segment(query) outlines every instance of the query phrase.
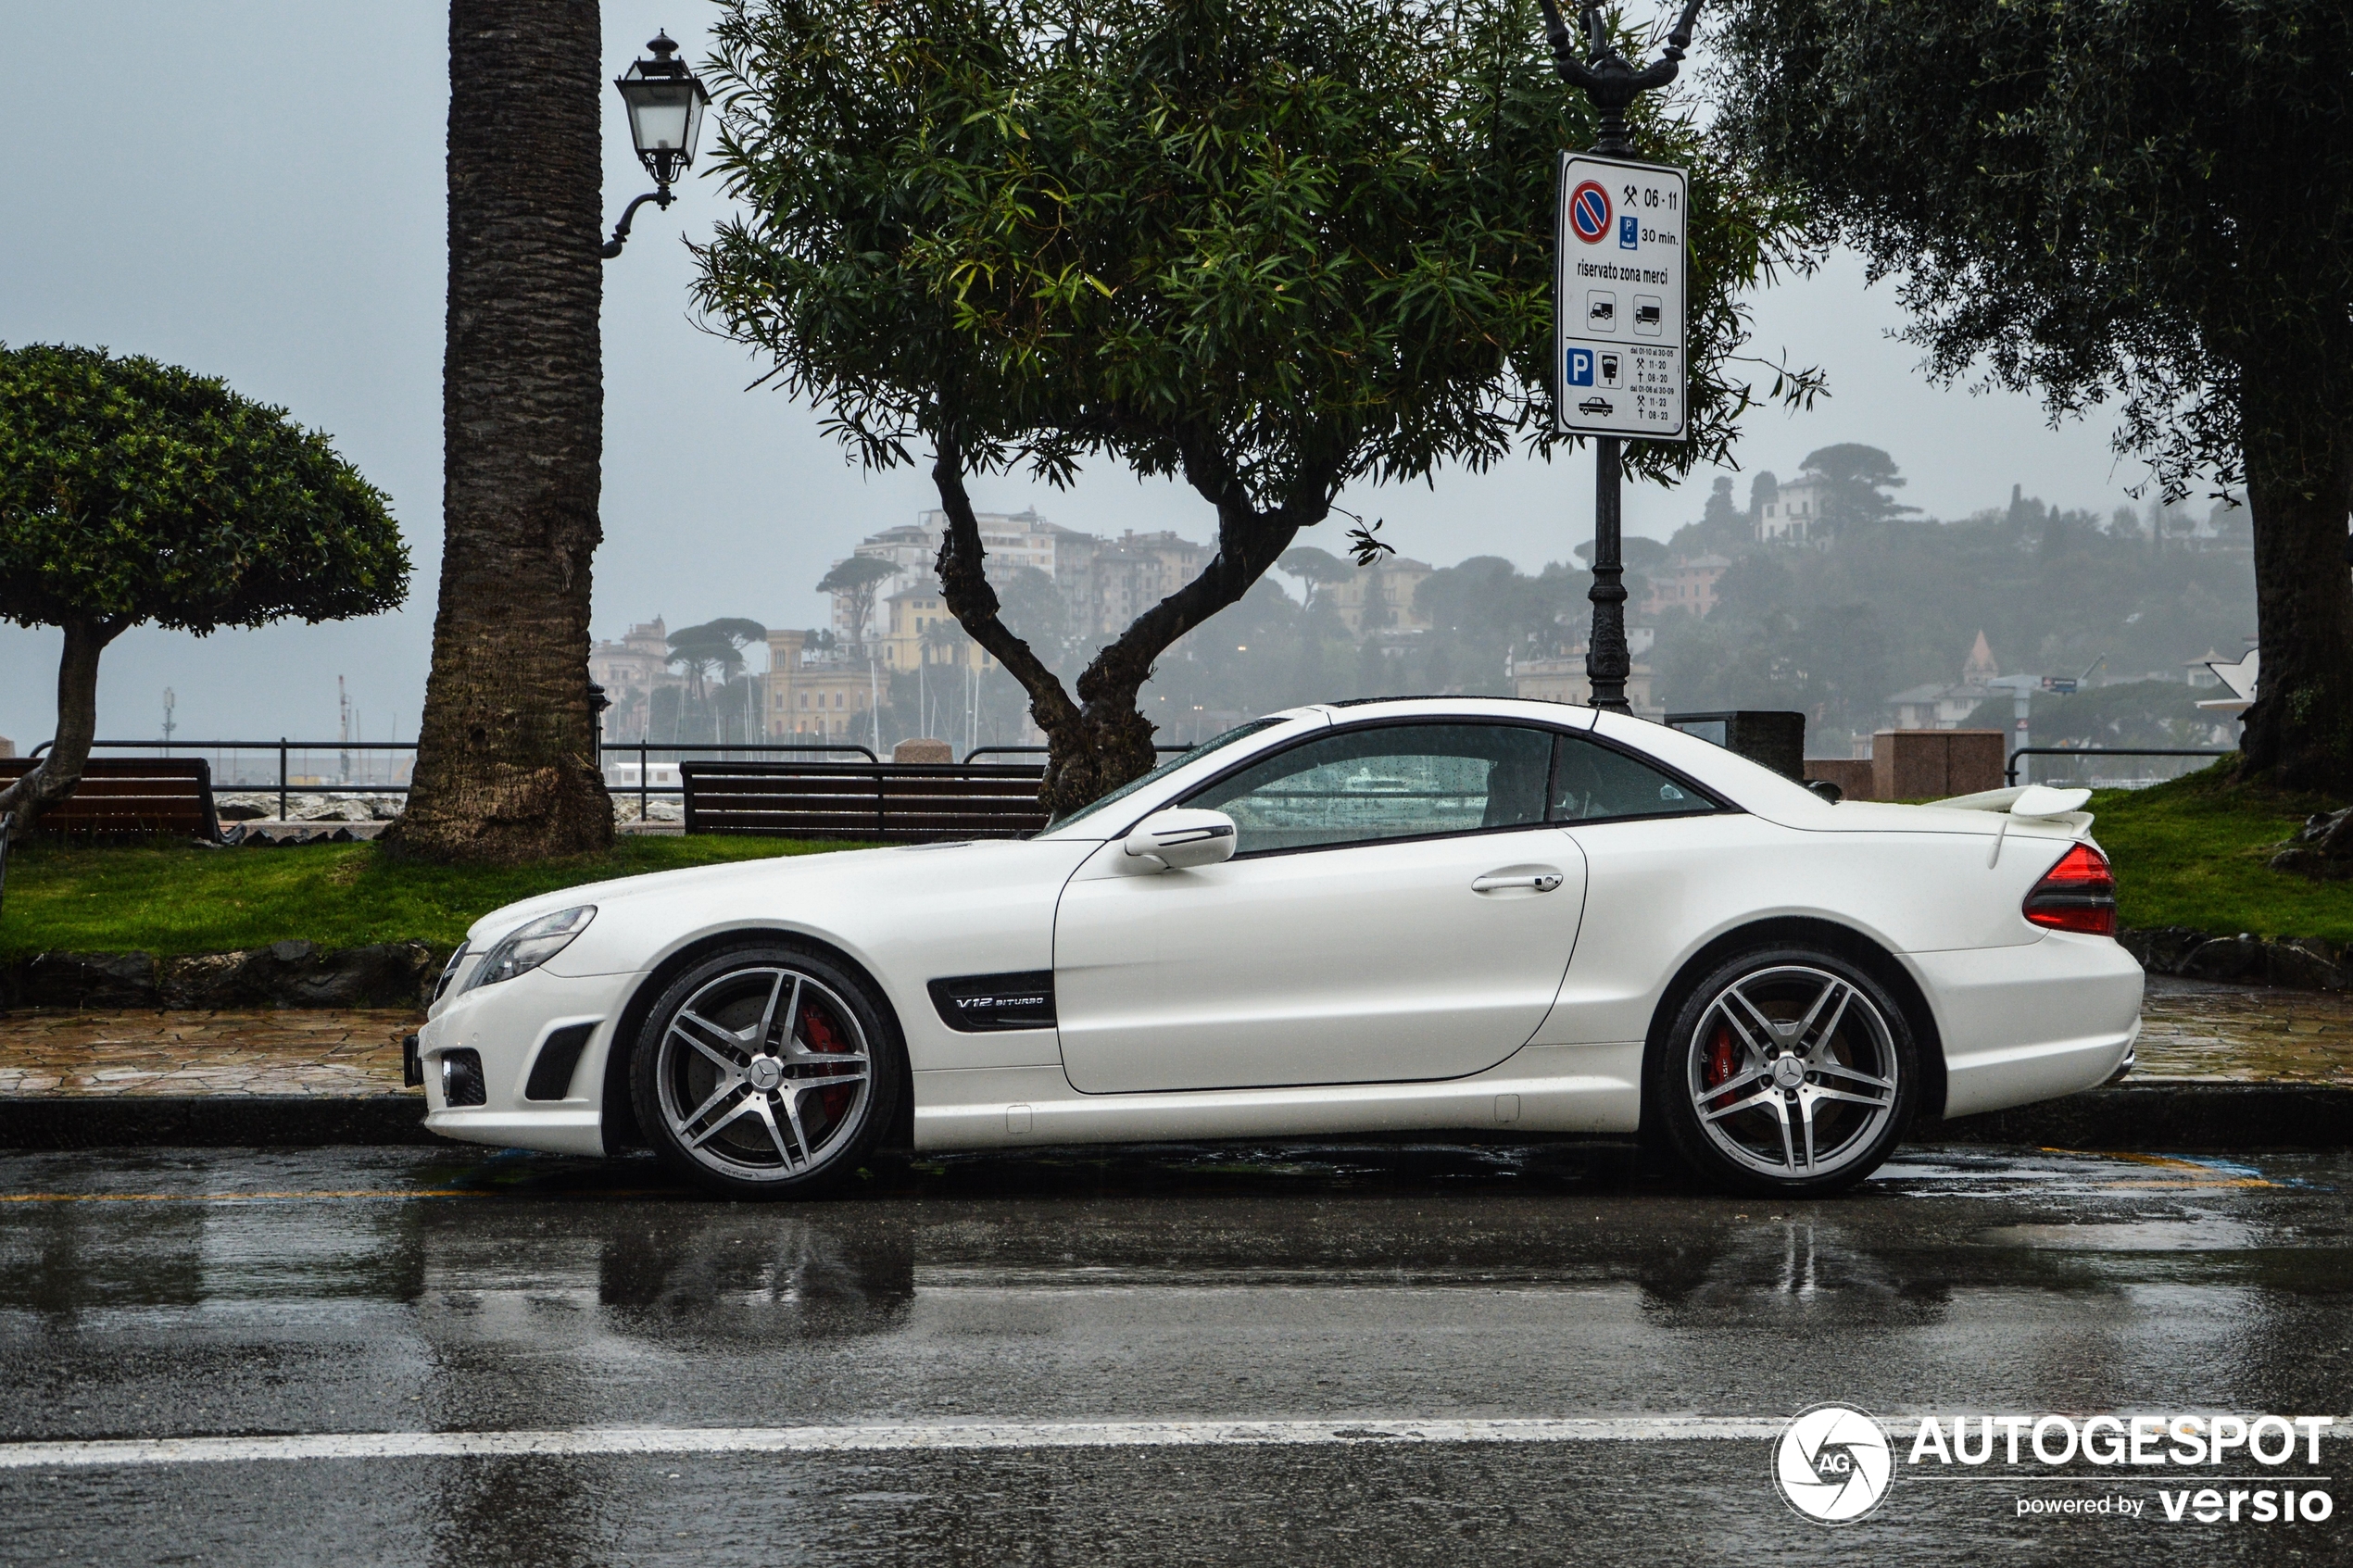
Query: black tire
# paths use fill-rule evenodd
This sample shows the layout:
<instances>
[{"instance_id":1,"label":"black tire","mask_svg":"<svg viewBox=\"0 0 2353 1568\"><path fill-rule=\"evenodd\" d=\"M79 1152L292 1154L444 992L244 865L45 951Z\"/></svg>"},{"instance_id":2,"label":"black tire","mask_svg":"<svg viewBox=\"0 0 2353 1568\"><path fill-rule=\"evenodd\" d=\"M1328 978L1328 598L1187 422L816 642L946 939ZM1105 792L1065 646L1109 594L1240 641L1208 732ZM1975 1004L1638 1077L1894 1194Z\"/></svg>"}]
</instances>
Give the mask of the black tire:
<instances>
[{"instance_id":1,"label":"black tire","mask_svg":"<svg viewBox=\"0 0 2353 1568\"><path fill-rule=\"evenodd\" d=\"M690 968L666 989L648 1014L629 1066L633 1103L640 1128L669 1169L712 1192L735 1198L779 1198L821 1196L856 1171L889 1127L907 1086L904 1046L889 1011L861 978L817 952L779 943L730 949Z\"/></svg>"},{"instance_id":2,"label":"black tire","mask_svg":"<svg viewBox=\"0 0 2353 1568\"><path fill-rule=\"evenodd\" d=\"M1798 1197L1824 1195L1853 1185L1882 1164L1908 1126L1921 1080L1916 1040L1903 1009L1879 982L1843 957L1806 946L1774 946L1735 955L1707 974L1688 993L1652 1059L1647 1088L1674 1153L1705 1183L1733 1191Z\"/></svg>"}]
</instances>

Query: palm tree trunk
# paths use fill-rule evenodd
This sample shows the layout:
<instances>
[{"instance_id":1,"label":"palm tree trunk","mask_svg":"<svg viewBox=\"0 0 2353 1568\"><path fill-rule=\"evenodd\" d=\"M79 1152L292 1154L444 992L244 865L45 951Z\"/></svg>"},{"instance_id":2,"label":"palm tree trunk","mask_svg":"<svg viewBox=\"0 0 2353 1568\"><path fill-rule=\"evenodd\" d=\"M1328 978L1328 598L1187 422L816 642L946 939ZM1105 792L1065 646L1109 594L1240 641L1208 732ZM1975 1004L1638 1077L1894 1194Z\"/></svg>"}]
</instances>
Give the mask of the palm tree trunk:
<instances>
[{"instance_id":1,"label":"palm tree trunk","mask_svg":"<svg viewBox=\"0 0 2353 1568\"><path fill-rule=\"evenodd\" d=\"M592 554L600 539L600 27L595 0L452 0L447 149L449 272L445 382L445 540L432 665L410 803L384 839L404 853L437 860L501 864L604 848L612 841L611 808L597 765L586 664Z\"/></svg>"}]
</instances>

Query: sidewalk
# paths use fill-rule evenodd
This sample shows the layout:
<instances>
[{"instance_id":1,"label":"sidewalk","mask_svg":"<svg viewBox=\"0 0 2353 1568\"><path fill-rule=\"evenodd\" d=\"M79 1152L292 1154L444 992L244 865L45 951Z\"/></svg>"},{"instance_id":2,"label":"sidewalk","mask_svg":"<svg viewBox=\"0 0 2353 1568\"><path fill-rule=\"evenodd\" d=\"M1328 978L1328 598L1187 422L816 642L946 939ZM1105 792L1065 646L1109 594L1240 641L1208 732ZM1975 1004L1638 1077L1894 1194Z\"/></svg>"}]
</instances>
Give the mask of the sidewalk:
<instances>
[{"instance_id":1,"label":"sidewalk","mask_svg":"<svg viewBox=\"0 0 2353 1568\"><path fill-rule=\"evenodd\" d=\"M34 1010L0 1015L0 1098L112 1096L126 1097L306 1096L325 1097L422 1096L402 1085L402 1038L421 1024L423 1015L401 1010L289 1010L238 1011L61 1012Z\"/></svg>"},{"instance_id":2,"label":"sidewalk","mask_svg":"<svg viewBox=\"0 0 2353 1568\"><path fill-rule=\"evenodd\" d=\"M285 1010L248 1011L68 1012L28 1010L0 1015L0 1148L70 1143L429 1141L420 1126L422 1093L401 1085L401 1039L422 1021L407 1010ZM1921 1131L1923 1136L2024 1142L2093 1140L2104 1147L2261 1147L2265 1137L2289 1142L2353 1138L2353 996L2247 987L2165 977L2150 978L2136 1071L2123 1086Z\"/></svg>"},{"instance_id":3,"label":"sidewalk","mask_svg":"<svg viewBox=\"0 0 2353 1568\"><path fill-rule=\"evenodd\" d=\"M2245 986L2162 976L2149 977L2133 1080L2164 1079L2211 1082L2297 1082L2353 1085L2353 995Z\"/></svg>"}]
</instances>

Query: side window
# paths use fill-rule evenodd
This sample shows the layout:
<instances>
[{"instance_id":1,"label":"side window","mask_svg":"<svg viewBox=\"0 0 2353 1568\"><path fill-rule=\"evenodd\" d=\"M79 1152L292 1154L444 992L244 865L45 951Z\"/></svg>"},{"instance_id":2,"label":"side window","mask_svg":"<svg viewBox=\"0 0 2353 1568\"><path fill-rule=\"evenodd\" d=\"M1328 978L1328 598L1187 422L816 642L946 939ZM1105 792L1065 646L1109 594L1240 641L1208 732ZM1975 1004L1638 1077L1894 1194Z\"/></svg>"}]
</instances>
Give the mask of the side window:
<instances>
[{"instance_id":1,"label":"side window","mask_svg":"<svg viewBox=\"0 0 2353 1568\"><path fill-rule=\"evenodd\" d=\"M1541 823L1554 738L1549 731L1498 724L1435 723L1379 726L1327 735L1279 753L1199 792L1184 804L1226 811L1238 824L1238 854L1316 847Z\"/></svg>"},{"instance_id":2,"label":"side window","mask_svg":"<svg viewBox=\"0 0 2353 1568\"><path fill-rule=\"evenodd\" d=\"M1568 822L1597 820L1698 814L1716 809L1705 797L1640 760L1577 735L1564 735L1552 791L1552 821Z\"/></svg>"}]
</instances>

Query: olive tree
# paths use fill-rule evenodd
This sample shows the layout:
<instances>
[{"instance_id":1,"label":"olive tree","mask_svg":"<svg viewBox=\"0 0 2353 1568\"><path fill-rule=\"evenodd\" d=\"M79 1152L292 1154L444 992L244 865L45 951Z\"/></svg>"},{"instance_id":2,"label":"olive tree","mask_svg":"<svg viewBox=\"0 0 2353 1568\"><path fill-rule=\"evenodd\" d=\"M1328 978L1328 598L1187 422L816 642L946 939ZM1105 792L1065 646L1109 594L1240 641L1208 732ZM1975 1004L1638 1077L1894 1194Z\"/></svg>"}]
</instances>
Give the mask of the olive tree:
<instances>
[{"instance_id":1,"label":"olive tree","mask_svg":"<svg viewBox=\"0 0 2353 1568\"><path fill-rule=\"evenodd\" d=\"M1065 812L1149 769L1152 734L1137 696L1165 648L1244 594L1353 483L1424 480L1450 462L1483 469L1521 445L1550 454L1554 191L1556 150L1592 142L1591 111L1555 80L1535 0L1105 0L1077 7L1029 0L725 0L718 27L719 168L745 211L702 250L698 304L714 325L773 358L777 381L824 408L837 433L875 467L928 459L948 524L937 563L943 597L963 629L1022 684L1051 748L1042 799ZM1090 456L1184 481L1214 514L1217 549L1197 577L1142 612L1097 653L1071 690L1003 617L966 488L970 477L1019 466L1058 483ZM1777 262L1811 254L1804 210L1726 157L1676 111L1645 99L1636 132L1654 155L1693 166L1692 443L1633 446L1634 471L1660 479L1720 455L1752 393L1733 363L1746 335L1740 297Z\"/></svg>"},{"instance_id":2,"label":"olive tree","mask_svg":"<svg viewBox=\"0 0 2353 1568\"><path fill-rule=\"evenodd\" d=\"M202 635L224 626L256 626L294 616L313 623L388 610L405 599L409 561L383 495L335 453L324 433L304 431L284 410L243 398L220 381L155 361L75 346L0 346L0 615L22 626L56 626L63 632L55 738L41 764L0 792L0 814L14 813L18 834L79 782L94 732L96 678L102 650L127 629L145 621Z\"/></svg>"},{"instance_id":3,"label":"olive tree","mask_svg":"<svg viewBox=\"0 0 2353 1568\"><path fill-rule=\"evenodd\" d=\"M2242 483L2252 517L2262 684L2243 736L2243 774L2341 794L2353 790L2353 574L2347 573L2347 521L2353 492L2353 11L2339 0L1736 0L1720 75L1722 125L1774 179L1800 182L1879 275L1894 275L1932 371L1950 380L1982 365L1999 385L2040 390L2055 418L2120 398L2119 450L2146 457L2170 502L2201 482L2226 489Z\"/></svg>"}]
</instances>

